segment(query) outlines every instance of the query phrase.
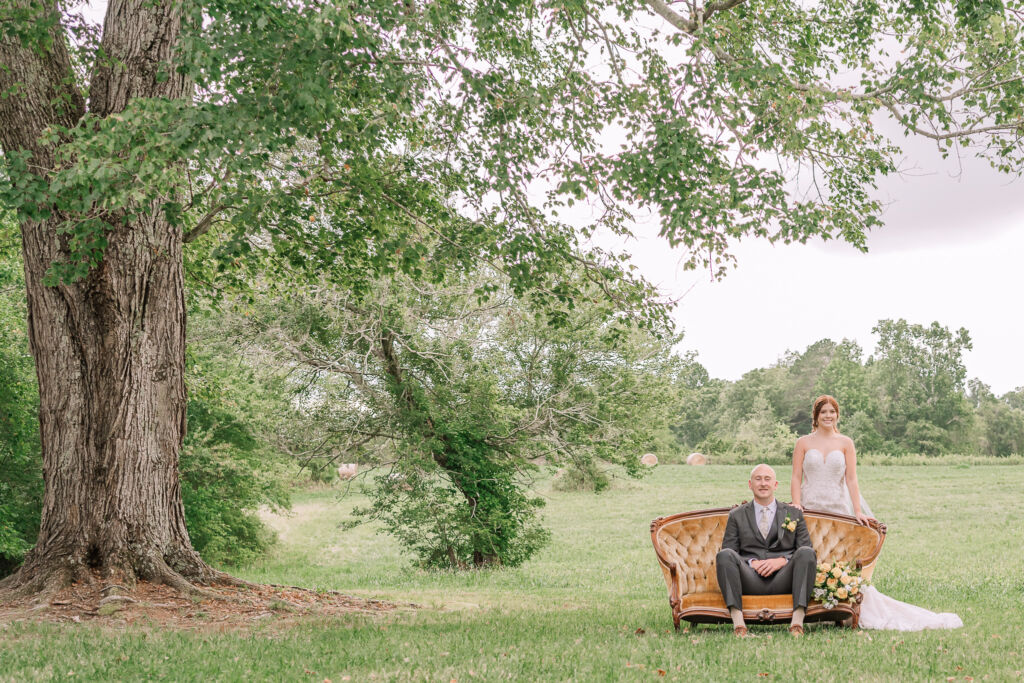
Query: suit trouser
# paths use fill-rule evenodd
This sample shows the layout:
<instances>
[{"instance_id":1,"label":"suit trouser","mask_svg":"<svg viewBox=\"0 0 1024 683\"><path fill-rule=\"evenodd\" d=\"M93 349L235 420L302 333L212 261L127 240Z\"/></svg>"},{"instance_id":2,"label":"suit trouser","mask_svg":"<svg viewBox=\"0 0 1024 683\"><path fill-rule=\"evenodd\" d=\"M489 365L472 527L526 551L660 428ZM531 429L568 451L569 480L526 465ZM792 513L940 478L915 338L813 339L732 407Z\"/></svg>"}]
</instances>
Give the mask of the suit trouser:
<instances>
[{"instance_id":1,"label":"suit trouser","mask_svg":"<svg viewBox=\"0 0 1024 683\"><path fill-rule=\"evenodd\" d=\"M742 609L742 595L767 595L792 593L794 608L806 608L813 588L816 569L816 555L811 547L802 546L795 551L792 557L779 571L766 578L759 575L733 549L723 549L716 555L716 571L718 582L726 604L730 608Z\"/></svg>"}]
</instances>

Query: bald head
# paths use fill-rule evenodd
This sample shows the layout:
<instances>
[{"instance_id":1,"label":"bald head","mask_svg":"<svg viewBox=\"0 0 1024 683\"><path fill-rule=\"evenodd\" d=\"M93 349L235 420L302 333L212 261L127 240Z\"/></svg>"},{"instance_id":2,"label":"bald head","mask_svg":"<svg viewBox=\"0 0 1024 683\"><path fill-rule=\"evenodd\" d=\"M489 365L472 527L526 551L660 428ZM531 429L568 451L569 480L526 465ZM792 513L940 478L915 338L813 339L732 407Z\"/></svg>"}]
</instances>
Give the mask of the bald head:
<instances>
[{"instance_id":1,"label":"bald head","mask_svg":"<svg viewBox=\"0 0 1024 683\"><path fill-rule=\"evenodd\" d=\"M762 505L770 505L774 499L778 483L774 469L766 464L762 463L754 467L751 473L748 485L753 494L755 501Z\"/></svg>"}]
</instances>

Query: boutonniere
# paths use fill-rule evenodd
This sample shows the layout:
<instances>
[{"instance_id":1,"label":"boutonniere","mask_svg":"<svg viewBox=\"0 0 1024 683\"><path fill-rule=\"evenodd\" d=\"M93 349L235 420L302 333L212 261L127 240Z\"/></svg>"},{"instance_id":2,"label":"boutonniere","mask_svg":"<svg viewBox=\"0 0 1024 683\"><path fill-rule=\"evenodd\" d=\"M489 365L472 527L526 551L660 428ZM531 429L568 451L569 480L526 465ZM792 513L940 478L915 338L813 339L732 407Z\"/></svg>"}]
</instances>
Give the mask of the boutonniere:
<instances>
[{"instance_id":1,"label":"boutonniere","mask_svg":"<svg viewBox=\"0 0 1024 683\"><path fill-rule=\"evenodd\" d=\"M782 528L791 532L795 532L797 525L797 520L793 519L787 514L783 523Z\"/></svg>"}]
</instances>

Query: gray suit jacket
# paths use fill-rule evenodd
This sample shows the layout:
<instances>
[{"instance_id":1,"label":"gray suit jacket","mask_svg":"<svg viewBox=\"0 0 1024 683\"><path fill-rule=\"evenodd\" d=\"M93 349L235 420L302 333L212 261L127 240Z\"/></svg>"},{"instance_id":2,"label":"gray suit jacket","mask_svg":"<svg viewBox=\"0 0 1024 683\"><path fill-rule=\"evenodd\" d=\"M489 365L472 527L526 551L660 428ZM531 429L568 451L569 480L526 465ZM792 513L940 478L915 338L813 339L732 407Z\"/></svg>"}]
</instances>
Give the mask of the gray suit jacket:
<instances>
[{"instance_id":1,"label":"gray suit jacket","mask_svg":"<svg viewBox=\"0 0 1024 683\"><path fill-rule=\"evenodd\" d=\"M760 560L779 557L784 557L789 560L797 548L804 546L813 547L803 515L801 511L778 500L775 517L767 539L762 536L757 526L754 506L753 502L746 502L730 511L723 539L722 548L729 548L738 553L745 563L755 558ZM796 531L782 530L782 525L787 517L797 522Z\"/></svg>"}]
</instances>

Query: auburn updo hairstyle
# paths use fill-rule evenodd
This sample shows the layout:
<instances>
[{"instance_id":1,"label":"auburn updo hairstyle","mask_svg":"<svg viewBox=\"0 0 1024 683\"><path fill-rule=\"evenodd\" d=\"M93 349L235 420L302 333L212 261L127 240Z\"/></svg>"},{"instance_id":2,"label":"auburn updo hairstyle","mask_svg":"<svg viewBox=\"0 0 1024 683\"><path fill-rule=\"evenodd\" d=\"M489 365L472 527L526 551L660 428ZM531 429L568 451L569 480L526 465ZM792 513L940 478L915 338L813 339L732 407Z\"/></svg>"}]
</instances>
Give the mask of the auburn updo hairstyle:
<instances>
[{"instance_id":1,"label":"auburn updo hairstyle","mask_svg":"<svg viewBox=\"0 0 1024 683\"><path fill-rule=\"evenodd\" d=\"M812 428L817 430L819 414L826 404L830 404L835 410L837 423L839 418L840 412L839 405L835 398L830 395L821 395L814 401L812 415ZM838 423L835 431L838 432Z\"/></svg>"}]
</instances>

